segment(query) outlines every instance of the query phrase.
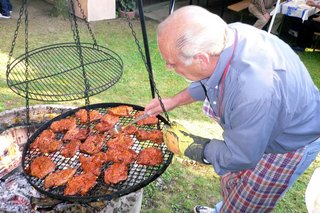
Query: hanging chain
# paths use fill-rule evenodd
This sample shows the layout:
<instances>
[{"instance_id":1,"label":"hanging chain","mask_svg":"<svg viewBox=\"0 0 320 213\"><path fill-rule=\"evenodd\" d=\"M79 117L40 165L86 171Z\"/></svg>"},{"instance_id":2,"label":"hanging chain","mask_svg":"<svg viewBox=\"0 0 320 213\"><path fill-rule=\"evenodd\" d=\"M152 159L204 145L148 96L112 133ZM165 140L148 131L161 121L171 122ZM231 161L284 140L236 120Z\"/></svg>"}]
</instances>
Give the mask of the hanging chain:
<instances>
[{"instance_id":1,"label":"hanging chain","mask_svg":"<svg viewBox=\"0 0 320 213\"><path fill-rule=\"evenodd\" d=\"M88 30L92 38L94 45L97 46L97 42L95 37L90 26L89 22L87 21L87 17L84 12L83 8L82 8L80 3L79 0L76 0L77 2L78 7L80 10L82 16L86 25L87 25ZM75 17L75 14L74 15Z\"/></svg>"},{"instance_id":2,"label":"hanging chain","mask_svg":"<svg viewBox=\"0 0 320 213\"><path fill-rule=\"evenodd\" d=\"M19 14L19 18L17 20L17 27L14 33L14 35L11 47L9 54L7 65L7 69L6 76L8 80L8 76L10 68L11 61L13 54L14 49L16 44L16 40L18 35L18 32L20 27L21 21L25 6L26 6L27 2L27 0L24 0L24 1L20 9Z\"/></svg>"},{"instance_id":3,"label":"hanging chain","mask_svg":"<svg viewBox=\"0 0 320 213\"><path fill-rule=\"evenodd\" d=\"M29 59L28 54L29 56L28 45L28 6L26 3L26 6L24 10L25 12L25 51L26 55L25 60L25 68L26 88L26 111L27 127L28 125L27 132L27 137L29 140L30 134L30 118L29 101Z\"/></svg>"},{"instance_id":4,"label":"hanging chain","mask_svg":"<svg viewBox=\"0 0 320 213\"><path fill-rule=\"evenodd\" d=\"M144 54L140 43L138 39L135 31L134 30L132 22L127 13L125 13L125 16L127 20L129 26L131 30L131 32L133 36L139 52L147 70L148 71L149 79L151 79L152 83L153 83L155 92L156 92L157 96L158 99L162 109L168 122L171 123L169 117L169 116L166 110L162 101L162 99L160 95L159 91L156 86L156 84L153 77L151 72L150 67L149 67ZM125 11L127 11L127 9L125 6Z\"/></svg>"},{"instance_id":5,"label":"hanging chain","mask_svg":"<svg viewBox=\"0 0 320 213\"><path fill-rule=\"evenodd\" d=\"M28 0L24 0L21 7L19 12L19 16L17 20L17 27L14 33L14 35L11 47L8 58L6 74L6 78L8 79L12 56L13 58L13 52L15 47L18 34L22 18L24 12L25 16L25 47L26 57L25 64L25 68L26 94L25 99L26 97L26 115L27 135L27 139L29 139L31 134L30 129L30 118L29 97L29 85L28 81L29 75L29 71L28 50L28 13L27 8Z\"/></svg>"},{"instance_id":6,"label":"hanging chain","mask_svg":"<svg viewBox=\"0 0 320 213\"><path fill-rule=\"evenodd\" d=\"M81 44L80 41L79 31L77 21L77 19L75 15L75 9L74 5L73 0L71 0L71 8L72 16L69 12L71 23L71 27L73 32L74 38L76 44L82 71L84 80L85 88L84 94L85 96L85 106L87 113L87 134L89 133L90 125L90 115L88 107L90 105L89 94L90 87L88 77L87 79L87 74L85 70L83 57ZM96 42L95 39L94 42Z\"/></svg>"}]
</instances>

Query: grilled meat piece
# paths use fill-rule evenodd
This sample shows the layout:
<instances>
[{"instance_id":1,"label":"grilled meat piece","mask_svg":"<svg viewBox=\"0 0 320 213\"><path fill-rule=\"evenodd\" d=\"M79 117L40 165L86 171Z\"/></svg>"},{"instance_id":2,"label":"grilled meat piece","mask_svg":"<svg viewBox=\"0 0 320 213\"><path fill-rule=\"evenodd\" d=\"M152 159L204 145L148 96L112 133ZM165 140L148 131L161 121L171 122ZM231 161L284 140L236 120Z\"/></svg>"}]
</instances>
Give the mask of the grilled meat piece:
<instances>
[{"instance_id":1,"label":"grilled meat piece","mask_svg":"<svg viewBox=\"0 0 320 213\"><path fill-rule=\"evenodd\" d=\"M50 140L55 139L55 134L52 130L48 129L43 131L42 131L38 137L30 144L30 149L35 149L39 148L39 143L44 140Z\"/></svg>"},{"instance_id":2,"label":"grilled meat piece","mask_svg":"<svg viewBox=\"0 0 320 213\"><path fill-rule=\"evenodd\" d=\"M55 170L56 165L50 158L43 156L39 156L33 160L30 166L30 173L31 175L40 179L44 178L46 175Z\"/></svg>"},{"instance_id":3,"label":"grilled meat piece","mask_svg":"<svg viewBox=\"0 0 320 213\"><path fill-rule=\"evenodd\" d=\"M81 144L80 140L72 140L67 144L66 144L64 148L61 151L61 155L67 158L70 158L74 156L79 149L79 148Z\"/></svg>"},{"instance_id":4,"label":"grilled meat piece","mask_svg":"<svg viewBox=\"0 0 320 213\"><path fill-rule=\"evenodd\" d=\"M95 129L101 133L107 132L108 131L114 127L114 126L113 124L103 123L101 122L95 125Z\"/></svg>"},{"instance_id":5,"label":"grilled meat piece","mask_svg":"<svg viewBox=\"0 0 320 213\"><path fill-rule=\"evenodd\" d=\"M122 105L120 106L114 107L109 109L108 112L109 113L115 116L130 116L130 114L133 110L133 107L124 105Z\"/></svg>"},{"instance_id":6,"label":"grilled meat piece","mask_svg":"<svg viewBox=\"0 0 320 213\"><path fill-rule=\"evenodd\" d=\"M87 111L85 109L81 109L75 113L75 116L80 119L81 124L82 123L86 123L87 121ZM89 114L90 118L90 122L100 119L103 116L98 112L100 111L94 110L90 110Z\"/></svg>"},{"instance_id":7,"label":"grilled meat piece","mask_svg":"<svg viewBox=\"0 0 320 213\"><path fill-rule=\"evenodd\" d=\"M105 124L108 124L113 126L119 121L119 117L111 114L107 114L105 115L101 118L101 122Z\"/></svg>"},{"instance_id":8,"label":"grilled meat piece","mask_svg":"<svg viewBox=\"0 0 320 213\"><path fill-rule=\"evenodd\" d=\"M136 135L137 139L141 141L148 140L149 140L160 145L161 144L163 143L163 135L162 131L158 130L153 130L149 131L143 130L138 130L135 135Z\"/></svg>"},{"instance_id":9,"label":"grilled meat piece","mask_svg":"<svg viewBox=\"0 0 320 213\"><path fill-rule=\"evenodd\" d=\"M106 157L107 161L111 161L115 163L120 163L129 164L135 161L137 155L133 150L129 149L124 149L120 150L116 149L108 149L106 153Z\"/></svg>"},{"instance_id":10,"label":"grilled meat piece","mask_svg":"<svg viewBox=\"0 0 320 213\"><path fill-rule=\"evenodd\" d=\"M123 149L127 149L131 148L131 147L134 143L133 139L128 135L127 135L120 133L119 135L118 133L116 137L112 139L107 142L107 147L111 149L117 149L121 150Z\"/></svg>"},{"instance_id":11,"label":"grilled meat piece","mask_svg":"<svg viewBox=\"0 0 320 213\"><path fill-rule=\"evenodd\" d=\"M152 115L148 117L137 122L138 125L153 125L158 124L158 118L155 116ZM141 111L137 113L136 112L135 118L137 118L144 115L144 113L145 112Z\"/></svg>"},{"instance_id":12,"label":"grilled meat piece","mask_svg":"<svg viewBox=\"0 0 320 213\"><path fill-rule=\"evenodd\" d=\"M51 153L57 151L61 148L62 144L61 142L55 139L55 134L50 130L44 130L30 145L30 149L39 149L40 152L45 153Z\"/></svg>"},{"instance_id":13,"label":"grilled meat piece","mask_svg":"<svg viewBox=\"0 0 320 213\"><path fill-rule=\"evenodd\" d=\"M50 126L50 128L55 132L63 132L67 131L76 127L76 119L73 117L69 117L71 118L60 119L62 120L54 121Z\"/></svg>"},{"instance_id":14,"label":"grilled meat piece","mask_svg":"<svg viewBox=\"0 0 320 213\"><path fill-rule=\"evenodd\" d=\"M103 143L106 137L106 136L99 134L95 134L97 135L91 135L86 139L84 143L80 145L80 149L81 151L91 155L97 153L102 149Z\"/></svg>"},{"instance_id":15,"label":"grilled meat piece","mask_svg":"<svg viewBox=\"0 0 320 213\"><path fill-rule=\"evenodd\" d=\"M95 126L95 129L101 133L108 131L113 128L115 124L119 121L119 118L120 117L109 114L107 114L103 116L100 121L102 121Z\"/></svg>"},{"instance_id":16,"label":"grilled meat piece","mask_svg":"<svg viewBox=\"0 0 320 213\"><path fill-rule=\"evenodd\" d=\"M44 181L44 187L47 189L52 187L61 186L67 183L74 175L76 171L76 169L75 169L67 168L69 169L60 170L53 173L47 176Z\"/></svg>"},{"instance_id":17,"label":"grilled meat piece","mask_svg":"<svg viewBox=\"0 0 320 213\"><path fill-rule=\"evenodd\" d=\"M68 182L66 187L64 191L64 195L67 196L75 195L75 194L79 193L80 195L84 195L91 189L95 186L97 182L96 183L97 176L91 173L82 173L81 175L75 176L69 181Z\"/></svg>"},{"instance_id":18,"label":"grilled meat piece","mask_svg":"<svg viewBox=\"0 0 320 213\"><path fill-rule=\"evenodd\" d=\"M153 147L149 147L141 151L137 157L137 164L151 166L159 165L162 164L163 160L163 158L161 150L157 148Z\"/></svg>"},{"instance_id":19,"label":"grilled meat piece","mask_svg":"<svg viewBox=\"0 0 320 213\"><path fill-rule=\"evenodd\" d=\"M106 161L106 157L105 153L101 152L89 157L83 156L85 155L80 155L79 160L81 164L81 166L84 172L89 173L91 173L97 176L99 176L101 171L101 167Z\"/></svg>"},{"instance_id":20,"label":"grilled meat piece","mask_svg":"<svg viewBox=\"0 0 320 213\"><path fill-rule=\"evenodd\" d=\"M73 128L67 131L62 140L64 141L73 140L80 140L82 141L86 139L87 137L87 129L81 129L74 127L76 128Z\"/></svg>"},{"instance_id":21,"label":"grilled meat piece","mask_svg":"<svg viewBox=\"0 0 320 213\"><path fill-rule=\"evenodd\" d=\"M138 130L138 128L136 126L132 125L127 125L129 126L125 126L121 131L121 133L129 135L131 135L135 134Z\"/></svg>"},{"instance_id":22,"label":"grilled meat piece","mask_svg":"<svg viewBox=\"0 0 320 213\"><path fill-rule=\"evenodd\" d=\"M38 147L40 152L45 153L51 153L59 150L62 146L62 142L59 141L54 139L49 139L51 140L47 139L49 140L44 140L40 141Z\"/></svg>"},{"instance_id":23,"label":"grilled meat piece","mask_svg":"<svg viewBox=\"0 0 320 213\"><path fill-rule=\"evenodd\" d=\"M106 184L116 184L122 181L123 181L127 180L128 176L128 167L126 164L122 163L114 163L114 164L109 167L109 168L105 170L104 175L104 180Z\"/></svg>"}]
</instances>

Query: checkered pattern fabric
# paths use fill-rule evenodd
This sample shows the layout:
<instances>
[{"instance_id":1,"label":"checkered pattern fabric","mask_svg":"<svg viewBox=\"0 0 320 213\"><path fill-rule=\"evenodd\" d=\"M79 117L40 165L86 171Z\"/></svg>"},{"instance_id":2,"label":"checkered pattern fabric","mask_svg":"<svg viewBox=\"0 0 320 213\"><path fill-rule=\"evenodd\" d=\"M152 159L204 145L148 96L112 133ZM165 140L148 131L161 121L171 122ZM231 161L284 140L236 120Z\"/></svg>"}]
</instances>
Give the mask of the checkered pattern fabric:
<instances>
[{"instance_id":1,"label":"checkered pattern fabric","mask_svg":"<svg viewBox=\"0 0 320 213\"><path fill-rule=\"evenodd\" d=\"M209 103L208 98L206 98L203 104L203 110L204 114L211 118L216 118L215 114L211 107L210 102Z\"/></svg>"},{"instance_id":2,"label":"checkered pattern fabric","mask_svg":"<svg viewBox=\"0 0 320 213\"><path fill-rule=\"evenodd\" d=\"M250 212L254 213L263 212L271 212L284 191L287 189L290 178L302 158L305 147L303 147L294 152L282 154L264 154L262 159L260 160L255 168L251 170L246 170L239 172L230 172L221 177L221 189L224 203L220 211L224 213L231 212Z\"/></svg>"}]
</instances>

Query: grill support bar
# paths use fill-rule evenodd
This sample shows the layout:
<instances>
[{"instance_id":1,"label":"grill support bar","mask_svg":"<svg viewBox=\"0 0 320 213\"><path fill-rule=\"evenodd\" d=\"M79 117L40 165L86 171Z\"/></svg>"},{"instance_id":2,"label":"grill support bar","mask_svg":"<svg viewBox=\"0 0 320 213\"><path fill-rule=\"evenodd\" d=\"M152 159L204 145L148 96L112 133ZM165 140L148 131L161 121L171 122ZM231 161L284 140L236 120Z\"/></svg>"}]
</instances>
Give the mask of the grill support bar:
<instances>
[{"instance_id":1,"label":"grill support bar","mask_svg":"<svg viewBox=\"0 0 320 213\"><path fill-rule=\"evenodd\" d=\"M138 1L138 5L140 20L142 32L143 37L144 45L146 60L148 68L149 75L149 79L151 90L152 99L153 98L155 98L155 87L153 77L152 67L151 62L149 50L148 40L146 31L145 18L143 9L143 5L142 0L136 0Z\"/></svg>"}]
</instances>

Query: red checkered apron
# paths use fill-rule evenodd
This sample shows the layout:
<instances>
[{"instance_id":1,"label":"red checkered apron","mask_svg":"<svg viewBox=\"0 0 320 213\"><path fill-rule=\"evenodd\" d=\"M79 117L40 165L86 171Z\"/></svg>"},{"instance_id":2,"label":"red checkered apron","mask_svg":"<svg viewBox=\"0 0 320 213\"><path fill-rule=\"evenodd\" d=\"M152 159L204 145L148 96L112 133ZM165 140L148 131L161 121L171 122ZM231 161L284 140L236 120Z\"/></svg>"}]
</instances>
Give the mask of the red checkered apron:
<instances>
[{"instance_id":1,"label":"red checkered apron","mask_svg":"<svg viewBox=\"0 0 320 213\"><path fill-rule=\"evenodd\" d=\"M226 213L227 212L250 212L254 213L259 212L270 212L275 206L277 202L285 190L287 189L290 178L302 158L303 153L305 148L303 147L294 152L282 154L264 154L262 158L253 170L246 170L239 172L230 172L222 176L220 181L221 183L221 192L224 204L223 205L220 212Z\"/></svg>"}]
</instances>

